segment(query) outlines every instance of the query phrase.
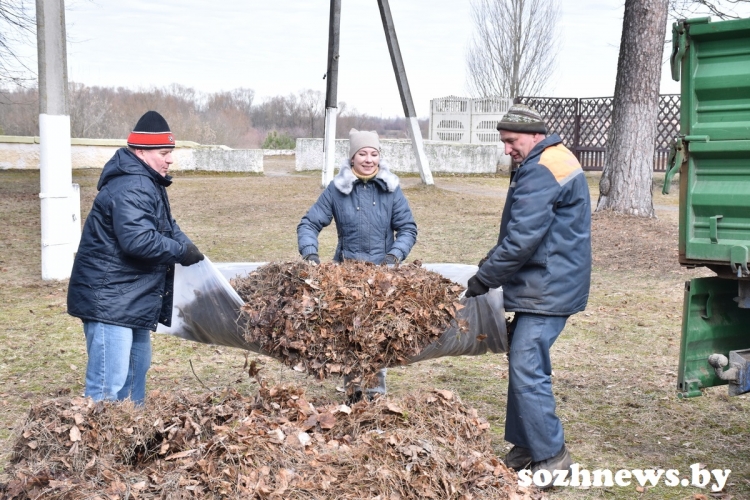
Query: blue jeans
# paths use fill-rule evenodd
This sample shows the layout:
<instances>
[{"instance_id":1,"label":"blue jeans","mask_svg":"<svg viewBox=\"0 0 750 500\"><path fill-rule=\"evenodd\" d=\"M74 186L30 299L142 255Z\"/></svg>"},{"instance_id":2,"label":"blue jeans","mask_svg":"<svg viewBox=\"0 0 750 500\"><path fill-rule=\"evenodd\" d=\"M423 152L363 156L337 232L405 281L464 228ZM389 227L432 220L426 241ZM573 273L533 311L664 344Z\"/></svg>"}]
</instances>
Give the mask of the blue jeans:
<instances>
[{"instance_id":1,"label":"blue jeans","mask_svg":"<svg viewBox=\"0 0 750 500\"><path fill-rule=\"evenodd\" d=\"M531 450L532 459L536 462L553 457L561 450L564 444L564 437L561 422L555 413L556 403L552 392L550 348L563 329L567 320L567 316L549 316L525 313L516 313L517 319L509 353L509 378L505 430L505 440L513 444Z\"/></svg>"},{"instance_id":2,"label":"blue jeans","mask_svg":"<svg viewBox=\"0 0 750 500\"><path fill-rule=\"evenodd\" d=\"M150 329L133 329L99 322L85 321L84 328L88 356L85 395L95 400L123 400L129 398L137 404L143 404L145 397L146 375L151 363Z\"/></svg>"}]
</instances>

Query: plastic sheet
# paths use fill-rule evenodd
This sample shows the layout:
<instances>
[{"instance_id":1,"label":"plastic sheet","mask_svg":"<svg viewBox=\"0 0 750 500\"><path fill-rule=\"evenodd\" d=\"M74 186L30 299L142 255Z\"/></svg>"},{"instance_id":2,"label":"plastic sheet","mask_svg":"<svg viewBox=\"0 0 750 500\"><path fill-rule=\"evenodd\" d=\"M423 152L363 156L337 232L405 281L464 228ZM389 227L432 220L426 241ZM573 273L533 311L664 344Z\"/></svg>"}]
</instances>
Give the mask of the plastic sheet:
<instances>
[{"instance_id":1,"label":"plastic sheet","mask_svg":"<svg viewBox=\"0 0 750 500\"><path fill-rule=\"evenodd\" d=\"M157 329L157 333L165 333L189 340L209 344L239 348L262 354L268 354L256 344L245 341L243 332L244 328L238 322L243 301L229 283L227 279L207 257L203 261L188 267L176 265L175 274L172 321L171 328L160 324Z\"/></svg>"},{"instance_id":2,"label":"plastic sheet","mask_svg":"<svg viewBox=\"0 0 750 500\"><path fill-rule=\"evenodd\" d=\"M159 325L157 332L170 334L188 340L210 344L240 348L269 356L258 344L248 342L244 339L242 326L238 321L243 301L229 283L228 279L245 276L265 263L213 263L207 258L197 264L187 267L176 265L172 322L171 328ZM439 340L426 347L420 354L409 360L410 363L447 356L480 355L489 351L494 353L507 352L508 345L501 289L495 289L480 297L462 298L461 303L465 306L458 313L458 317L466 322L467 328L462 332L455 326L448 328ZM443 263L439 264L424 264L424 267L464 286L469 278L475 274L477 266L460 264Z\"/></svg>"},{"instance_id":3,"label":"plastic sheet","mask_svg":"<svg viewBox=\"0 0 750 500\"><path fill-rule=\"evenodd\" d=\"M462 332L455 326L451 326L444 332L439 340L429 345L417 356L409 360L410 363L448 356L457 356L466 355L471 356L482 355L489 351L495 353L508 352L507 334L503 303L502 289L492 289L487 294L476 297L460 299L464 307L456 315L467 323L466 331Z\"/></svg>"}]
</instances>

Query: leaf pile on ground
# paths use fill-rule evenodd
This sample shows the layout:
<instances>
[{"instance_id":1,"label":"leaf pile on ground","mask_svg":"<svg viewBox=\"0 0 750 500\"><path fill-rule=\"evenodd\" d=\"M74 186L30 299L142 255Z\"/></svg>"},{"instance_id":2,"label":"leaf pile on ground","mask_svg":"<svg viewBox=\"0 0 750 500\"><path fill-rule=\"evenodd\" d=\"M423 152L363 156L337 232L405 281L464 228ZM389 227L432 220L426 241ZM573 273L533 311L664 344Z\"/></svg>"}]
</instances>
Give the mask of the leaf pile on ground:
<instances>
[{"instance_id":1,"label":"leaf pile on ground","mask_svg":"<svg viewBox=\"0 0 750 500\"><path fill-rule=\"evenodd\" d=\"M334 374L352 374L356 381L361 375L365 383L371 383L374 373L383 366L402 365L440 337L456 318L456 312L463 307L457 300L464 288L434 272L424 269L418 261L396 267L378 266L365 262L347 261L342 264L326 263L315 266L299 261L269 264L258 269L245 278L233 280L233 286L246 304L242 309L246 341L258 344L272 356L299 371L305 371L322 379Z\"/></svg>"},{"instance_id":2,"label":"leaf pile on ground","mask_svg":"<svg viewBox=\"0 0 750 500\"><path fill-rule=\"evenodd\" d=\"M352 406L306 400L303 389L287 386L262 387L254 397L244 396L232 389L199 395L153 391L144 407L135 407L129 402L97 402L81 397L52 399L32 407L23 426L17 432L12 463L5 471L11 479L0 487L0 498L11 500L38 498L73 499L283 498L298 499L414 499L431 498L476 499L530 498L534 493L519 487L516 476L493 455L487 423L449 391L436 390L399 399L381 398L371 403L360 402Z\"/></svg>"},{"instance_id":3,"label":"leaf pile on ground","mask_svg":"<svg viewBox=\"0 0 750 500\"><path fill-rule=\"evenodd\" d=\"M666 273L685 273L685 269L679 265L678 254L678 227L673 221L655 218L647 218L625 215L610 211L596 213L592 215L592 251L594 267L613 271L624 270L631 270L639 273L660 276Z\"/></svg>"}]
</instances>

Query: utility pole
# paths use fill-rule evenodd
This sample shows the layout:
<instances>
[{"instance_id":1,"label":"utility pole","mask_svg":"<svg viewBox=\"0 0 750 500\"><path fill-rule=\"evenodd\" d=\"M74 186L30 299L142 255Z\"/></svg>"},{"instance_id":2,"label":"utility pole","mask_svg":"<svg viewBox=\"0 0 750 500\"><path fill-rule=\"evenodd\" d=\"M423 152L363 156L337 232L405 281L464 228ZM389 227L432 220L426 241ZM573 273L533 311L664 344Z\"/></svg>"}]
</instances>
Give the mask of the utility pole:
<instances>
[{"instance_id":1,"label":"utility pole","mask_svg":"<svg viewBox=\"0 0 750 500\"><path fill-rule=\"evenodd\" d=\"M407 128L412 141L413 150L422 182L427 185L433 185L434 183L424 149L423 140L419 126L401 54L391 13L388 0L377 0L385 33L387 43L407 123Z\"/></svg>"},{"instance_id":2,"label":"utility pole","mask_svg":"<svg viewBox=\"0 0 750 500\"><path fill-rule=\"evenodd\" d=\"M341 0L331 0L330 4L328 61L326 77L327 78L325 112L324 155L324 163L322 175L322 186L326 188L333 178L335 155L336 121L337 117L337 91L339 47Z\"/></svg>"},{"instance_id":3,"label":"utility pole","mask_svg":"<svg viewBox=\"0 0 750 500\"><path fill-rule=\"evenodd\" d=\"M40 142L40 179L42 260L41 267L43 280L62 280L70 277L74 257L80 237L80 198L77 185L72 184L71 144L70 139L70 121L67 98L67 63L64 0L36 0L36 7L38 54L38 85L40 104L39 126Z\"/></svg>"}]
</instances>

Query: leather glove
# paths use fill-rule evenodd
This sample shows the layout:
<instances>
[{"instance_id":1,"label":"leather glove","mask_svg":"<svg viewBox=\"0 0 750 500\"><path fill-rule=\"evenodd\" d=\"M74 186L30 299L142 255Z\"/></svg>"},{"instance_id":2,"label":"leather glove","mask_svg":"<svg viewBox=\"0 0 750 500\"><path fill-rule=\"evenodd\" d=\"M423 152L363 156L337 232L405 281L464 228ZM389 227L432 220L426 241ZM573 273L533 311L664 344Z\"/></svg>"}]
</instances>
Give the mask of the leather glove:
<instances>
[{"instance_id":1,"label":"leather glove","mask_svg":"<svg viewBox=\"0 0 750 500\"><path fill-rule=\"evenodd\" d=\"M392 254L387 254L385 258L382 263L383 264L390 266L395 266L395 265L399 264L399 258Z\"/></svg>"},{"instance_id":2,"label":"leather glove","mask_svg":"<svg viewBox=\"0 0 750 500\"><path fill-rule=\"evenodd\" d=\"M319 254L313 253L305 256L304 255L304 260L310 263L315 265L319 265L321 262L319 258Z\"/></svg>"},{"instance_id":3,"label":"leather glove","mask_svg":"<svg viewBox=\"0 0 750 500\"><path fill-rule=\"evenodd\" d=\"M190 266L204 260L204 256L199 250L193 243L187 243L185 254L180 262L181 265L186 266Z\"/></svg>"},{"instance_id":4,"label":"leather glove","mask_svg":"<svg viewBox=\"0 0 750 500\"><path fill-rule=\"evenodd\" d=\"M475 275L469 279L467 285L467 289L465 293L465 297L474 297L479 296L485 294L489 291L489 287L488 287L478 279Z\"/></svg>"}]
</instances>

